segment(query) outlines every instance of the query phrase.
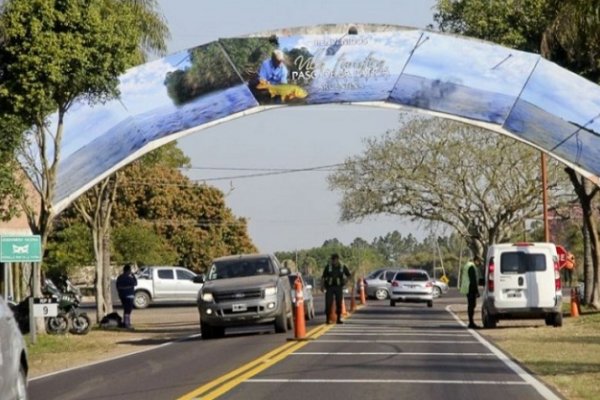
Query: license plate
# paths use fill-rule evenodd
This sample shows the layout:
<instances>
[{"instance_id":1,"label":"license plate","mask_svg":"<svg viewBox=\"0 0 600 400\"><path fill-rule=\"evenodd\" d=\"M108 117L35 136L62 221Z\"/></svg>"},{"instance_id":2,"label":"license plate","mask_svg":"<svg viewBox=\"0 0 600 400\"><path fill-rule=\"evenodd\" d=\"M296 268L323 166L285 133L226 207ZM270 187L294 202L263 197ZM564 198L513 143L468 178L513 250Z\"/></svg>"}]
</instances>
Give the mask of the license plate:
<instances>
[{"instance_id":1,"label":"license plate","mask_svg":"<svg viewBox=\"0 0 600 400\"><path fill-rule=\"evenodd\" d=\"M508 294L507 292L507 297L510 298L519 298L521 297L521 293L519 292L509 292Z\"/></svg>"},{"instance_id":2,"label":"license plate","mask_svg":"<svg viewBox=\"0 0 600 400\"><path fill-rule=\"evenodd\" d=\"M247 306L244 304L233 304L232 307L232 311L235 312L243 312L247 310Z\"/></svg>"}]
</instances>

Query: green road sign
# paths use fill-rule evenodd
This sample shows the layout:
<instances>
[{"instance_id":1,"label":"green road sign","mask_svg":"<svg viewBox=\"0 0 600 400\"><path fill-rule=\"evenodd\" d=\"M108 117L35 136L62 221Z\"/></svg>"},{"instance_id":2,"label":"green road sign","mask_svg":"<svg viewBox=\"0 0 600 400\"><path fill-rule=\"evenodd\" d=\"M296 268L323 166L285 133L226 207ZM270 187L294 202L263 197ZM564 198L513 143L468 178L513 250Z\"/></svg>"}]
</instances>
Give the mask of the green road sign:
<instances>
[{"instance_id":1,"label":"green road sign","mask_svg":"<svg viewBox=\"0 0 600 400\"><path fill-rule=\"evenodd\" d=\"M0 236L0 262L4 262L8 263L13 262L41 262L41 240L39 235L29 235L27 236Z\"/></svg>"}]
</instances>

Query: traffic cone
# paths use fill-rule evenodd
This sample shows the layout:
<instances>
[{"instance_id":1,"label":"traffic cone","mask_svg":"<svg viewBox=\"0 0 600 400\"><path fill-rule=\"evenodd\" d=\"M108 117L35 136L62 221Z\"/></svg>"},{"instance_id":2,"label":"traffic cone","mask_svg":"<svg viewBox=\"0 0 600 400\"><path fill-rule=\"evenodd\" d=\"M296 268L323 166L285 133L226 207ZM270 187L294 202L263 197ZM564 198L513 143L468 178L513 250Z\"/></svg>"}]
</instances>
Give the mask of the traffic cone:
<instances>
[{"instance_id":1,"label":"traffic cone","mask_svg":"<svg viewBox=\"0 0 600 400\"><path fill-rule=\"evenodd\" d=\"M349 315L348 314L345 302L345 298L343 296L342 299L342 311L341 315L345 317Z\"/></svg>"},{"instance_id":2,"label":"traffic cone","mask_svg":"<svg viewBox=\"0 0 600 400\"><path fill-rule=\"evenodd\" d=\"M352 287L351 298L350 304L350 308L351 312L353 312L357 310L356 299L356 284L354 283Z\"/></svg>"},{"instance_id":3,"label":"traffic cone","mask_svg":"<svg viewBox=\"0 0 600 400\"><path fill-rule=\"evenodd\" d=\"M337 319L336 302L334 301L332 301L332 305L331 306L329 315L327 317L329 322L332 323L336 323Z\"/></svg>"},{"instance_id":4,"label":"traffic cone","mask_svg":"<svg viewBox=\"0 0 600 400\"><path fill-rule=\"evenodd\" d=\"M579 317L578 297L578 293L576 289L572 287L571 294L571 299L570 303L571 307L571 314L570 312L571 317L575 318Z\"/></svg>"},{"instance_id":5,"label":"traffic cone","mask_svg":"<svg viewBox=\"0 0 600 400\"><path fill-rule=\"evenodd\" d=\"M366 303L366 299L364 283L364 277L361 277L359 284L360 292L360 303L361 305L365 305Z\"/></svg>"},{"instance_id":6,"label":"traffic cone","mask_svg":"<svg viewBox=\"0 0 600 400\"><path fill-rule=\"evenodd\" d=\"M299 275L294 284L295 292L295 297L296 301L295 304L296 308L295 319L295 339L304 339L306 335L304 301L303 290L302 283Z\"/></svg>"}]
</instances>

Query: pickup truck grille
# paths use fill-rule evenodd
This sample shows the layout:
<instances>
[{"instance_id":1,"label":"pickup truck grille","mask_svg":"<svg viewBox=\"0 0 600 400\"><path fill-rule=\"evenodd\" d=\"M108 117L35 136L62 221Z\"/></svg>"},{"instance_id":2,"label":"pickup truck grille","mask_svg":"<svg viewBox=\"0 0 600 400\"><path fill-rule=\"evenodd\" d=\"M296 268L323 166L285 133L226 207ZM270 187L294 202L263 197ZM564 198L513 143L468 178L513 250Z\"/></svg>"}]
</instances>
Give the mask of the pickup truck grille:
<instances>
[{"instance_id":1,"label":"pickup truck grille","mask_svg":"<svg viewBox=\"0 0 600 400\"><path fill-rule=\"evenodd\" d=\"M216 302L245 301L243 300L251 299L262 298L262 290L258 289L254 289L252 290L245 290L225 292L213 293Z\"/></svg>"}]
</instances>

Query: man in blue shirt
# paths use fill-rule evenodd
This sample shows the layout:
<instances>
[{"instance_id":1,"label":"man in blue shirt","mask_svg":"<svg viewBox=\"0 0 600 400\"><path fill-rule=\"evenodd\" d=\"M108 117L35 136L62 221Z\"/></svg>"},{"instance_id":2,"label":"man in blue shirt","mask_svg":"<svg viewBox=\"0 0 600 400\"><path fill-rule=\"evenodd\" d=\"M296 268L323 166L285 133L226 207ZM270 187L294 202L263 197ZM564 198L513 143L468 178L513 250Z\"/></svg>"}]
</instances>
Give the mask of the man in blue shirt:
<instances>
[{"instance_id":1,"label":"man in blue shirt","mask_svg":"<svg viewBox=\"0 0 600 400\"><path fill-rule=\"evenodd\" d=\"M284 63L284 53L280 50L274 50L272 53L271 58L263 61L259 70L259 80L268 82L270 84L283 84L287 83L288 70Z\"/></svg>"},{"instance_id":2,"label":"man in blue shirt","mask_svg":"<svg viewBox=\"0 0 600 400\"><path fill-rule=\"evenodd\" d=\"M132 329L131 322L131 313L134 307L135 287L137 284L137 280L132 272L132 268L130 264L126 264L123 268L123 273L119 275L116 281L116 286L124 311L123 326L128 329Z\"/></svg>"}]
</instances>

